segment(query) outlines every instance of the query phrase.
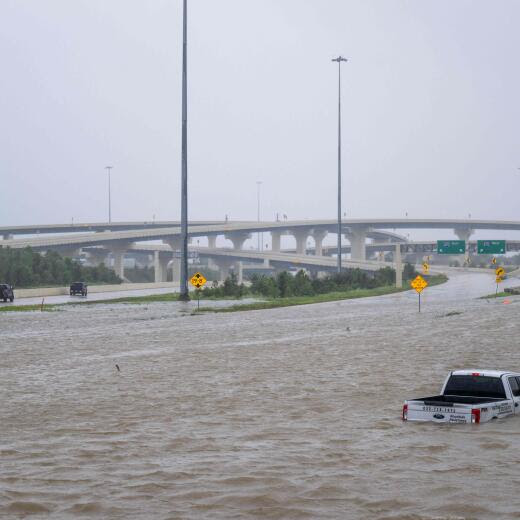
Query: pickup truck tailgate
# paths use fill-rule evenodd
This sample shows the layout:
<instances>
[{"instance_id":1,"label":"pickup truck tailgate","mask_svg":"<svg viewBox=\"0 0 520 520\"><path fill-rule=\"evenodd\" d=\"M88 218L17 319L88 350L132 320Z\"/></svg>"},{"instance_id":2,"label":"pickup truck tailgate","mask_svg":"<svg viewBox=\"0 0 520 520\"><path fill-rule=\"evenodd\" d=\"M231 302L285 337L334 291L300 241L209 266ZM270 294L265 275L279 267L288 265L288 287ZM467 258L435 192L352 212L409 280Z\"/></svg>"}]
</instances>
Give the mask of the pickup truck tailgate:
<instances>
[{"instance_id":1,"label":"pickup truck tailgate","mask_svg":"<svg viewBox=\"0 0 520 520\"><path fill-rule=\"evenodd\" d=\"M458 404L448 405L444 403L433 403L421 401L408 401L403 408L403 419L413 421L427 421L453 423L472 423L472 410L471 406L466 406Z\"/></svg>"}]
</instances>

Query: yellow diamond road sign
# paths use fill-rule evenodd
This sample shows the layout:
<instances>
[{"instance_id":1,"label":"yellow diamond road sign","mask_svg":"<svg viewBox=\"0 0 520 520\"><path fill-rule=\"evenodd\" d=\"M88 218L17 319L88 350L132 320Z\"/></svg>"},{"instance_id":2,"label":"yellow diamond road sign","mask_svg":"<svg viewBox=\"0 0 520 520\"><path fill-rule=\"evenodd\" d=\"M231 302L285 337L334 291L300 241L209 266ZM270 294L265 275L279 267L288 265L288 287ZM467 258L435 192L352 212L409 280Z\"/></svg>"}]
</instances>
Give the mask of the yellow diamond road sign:
<instances>
[{"instance_id":1,"label":"yellow diamond road sign","mask_svg":"<svg viewBox=\"0 0 520 520\"><path fill-rule=\"evenodd\" d=\"M411 286L419 293L421 293L428 285L428 284L425 279L419 275L411 282Z\"/></svg>"},{"instance_id":2,"label":"yellow diamond road sign","mask_svg":"<svg viewBox=\"0 0 520 520\"><path fill-rule=\"evenodd\" d=\"M497 277L501 277L505 275L505 269L501 267L500 267L495 270L495 272Z\"/></svg>"},{"instance_id":3,"label":"yellow diamond road sign","mask_svg":"<svg viewBox=\"0 0 520 520\"><path fill-rule=\"evenodd\" d=\"M498 284L503 282L503 278L501 276L497 276L496 279L496 283Z\"/></svg>"},{"instance_id":4,"label":"yellow diamond road sign","mask_svg":"<svg viewBox=\"0 0 520 520\"><path fill-rule=\"evenodd\" d=\"M198 272L193 275L193 276L190 281L192 285L196 287L196 288L200 288L205 285L207 281L203 275Z\"/></svg>"}]
</instances>

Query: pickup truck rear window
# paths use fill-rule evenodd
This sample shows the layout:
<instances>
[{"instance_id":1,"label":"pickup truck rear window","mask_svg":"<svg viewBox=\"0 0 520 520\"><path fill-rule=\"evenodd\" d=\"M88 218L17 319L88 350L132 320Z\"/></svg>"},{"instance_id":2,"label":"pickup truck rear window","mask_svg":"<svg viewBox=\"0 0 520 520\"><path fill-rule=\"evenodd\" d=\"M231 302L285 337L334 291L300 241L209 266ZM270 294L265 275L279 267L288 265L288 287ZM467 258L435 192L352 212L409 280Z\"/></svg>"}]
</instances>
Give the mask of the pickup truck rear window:
<instances>
[{"instance_id":1,"label":"pickup truck rear window","mask_svg":"<svg viewBox=\"0 0 520 520\"><path fill-rule=\"evenodd\" d=\"M452 395L496 398L506 398L504 387L501 379L496 377L464 375L452 375L449 379L444 391L444 395Z\"/></svg>"}]
</instances>

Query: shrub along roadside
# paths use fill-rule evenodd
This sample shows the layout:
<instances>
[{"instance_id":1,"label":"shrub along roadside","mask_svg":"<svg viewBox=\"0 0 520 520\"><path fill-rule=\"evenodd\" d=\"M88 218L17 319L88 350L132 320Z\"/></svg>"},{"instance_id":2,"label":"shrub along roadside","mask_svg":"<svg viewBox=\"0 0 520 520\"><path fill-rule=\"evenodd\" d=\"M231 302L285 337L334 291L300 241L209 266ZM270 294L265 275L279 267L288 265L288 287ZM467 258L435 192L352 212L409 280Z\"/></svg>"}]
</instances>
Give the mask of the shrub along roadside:
<instances>
[{"instance_id":1,"label":"shrub along roadside","mask_svg":"<svg viewBox=\"0 0 520 520\"><path fill-rule=\"evenodd\" d=\"M242 284L237 284L237 277L233 274L220 286L207 287L202 290L202 296L206 298L227 297L260 296L271 299L298 296L313 296L330 293L391 286L395 283L395 270L389 267L385 267L374 273L367 273L358 269L345 271L340 274L336 273L320 279L311 279L304 270L300 270L294 277L285 271L274 276L256 275L251 276L251 286L247 287ZM411 264L406 264L403 273L403 278L405 282L415 277L417 273Z\"/></svg>"}]
</instances>

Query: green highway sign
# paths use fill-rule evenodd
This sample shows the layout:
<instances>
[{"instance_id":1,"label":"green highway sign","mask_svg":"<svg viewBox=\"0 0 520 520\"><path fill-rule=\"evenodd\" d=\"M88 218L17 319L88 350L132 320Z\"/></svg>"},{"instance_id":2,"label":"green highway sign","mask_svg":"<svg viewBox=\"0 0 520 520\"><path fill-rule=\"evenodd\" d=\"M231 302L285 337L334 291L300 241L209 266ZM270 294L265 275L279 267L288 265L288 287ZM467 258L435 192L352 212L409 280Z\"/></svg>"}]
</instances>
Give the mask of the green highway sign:
<instances>
[{"instance_id":1,"label":"green highway sign","mask_svg":"<svg viewBox=\"0 0 520 520\"><path fill-rule=\"evenodd\" d=\"M448 254L453 255L460 254L464 254L466 250L466 244L464 240L438 240L437 243L437 254Z\"/></svg>"},{"instance_id":2,"label":"green highway sign","mask_svg":"<svg viewBox=\"0 0 520 520\"><path fill-rule=\"evenodd\" d=\"M506 254L506 240L478 240L477 243L477 250L478 254Z\"/></svg>"}]
</instances>

